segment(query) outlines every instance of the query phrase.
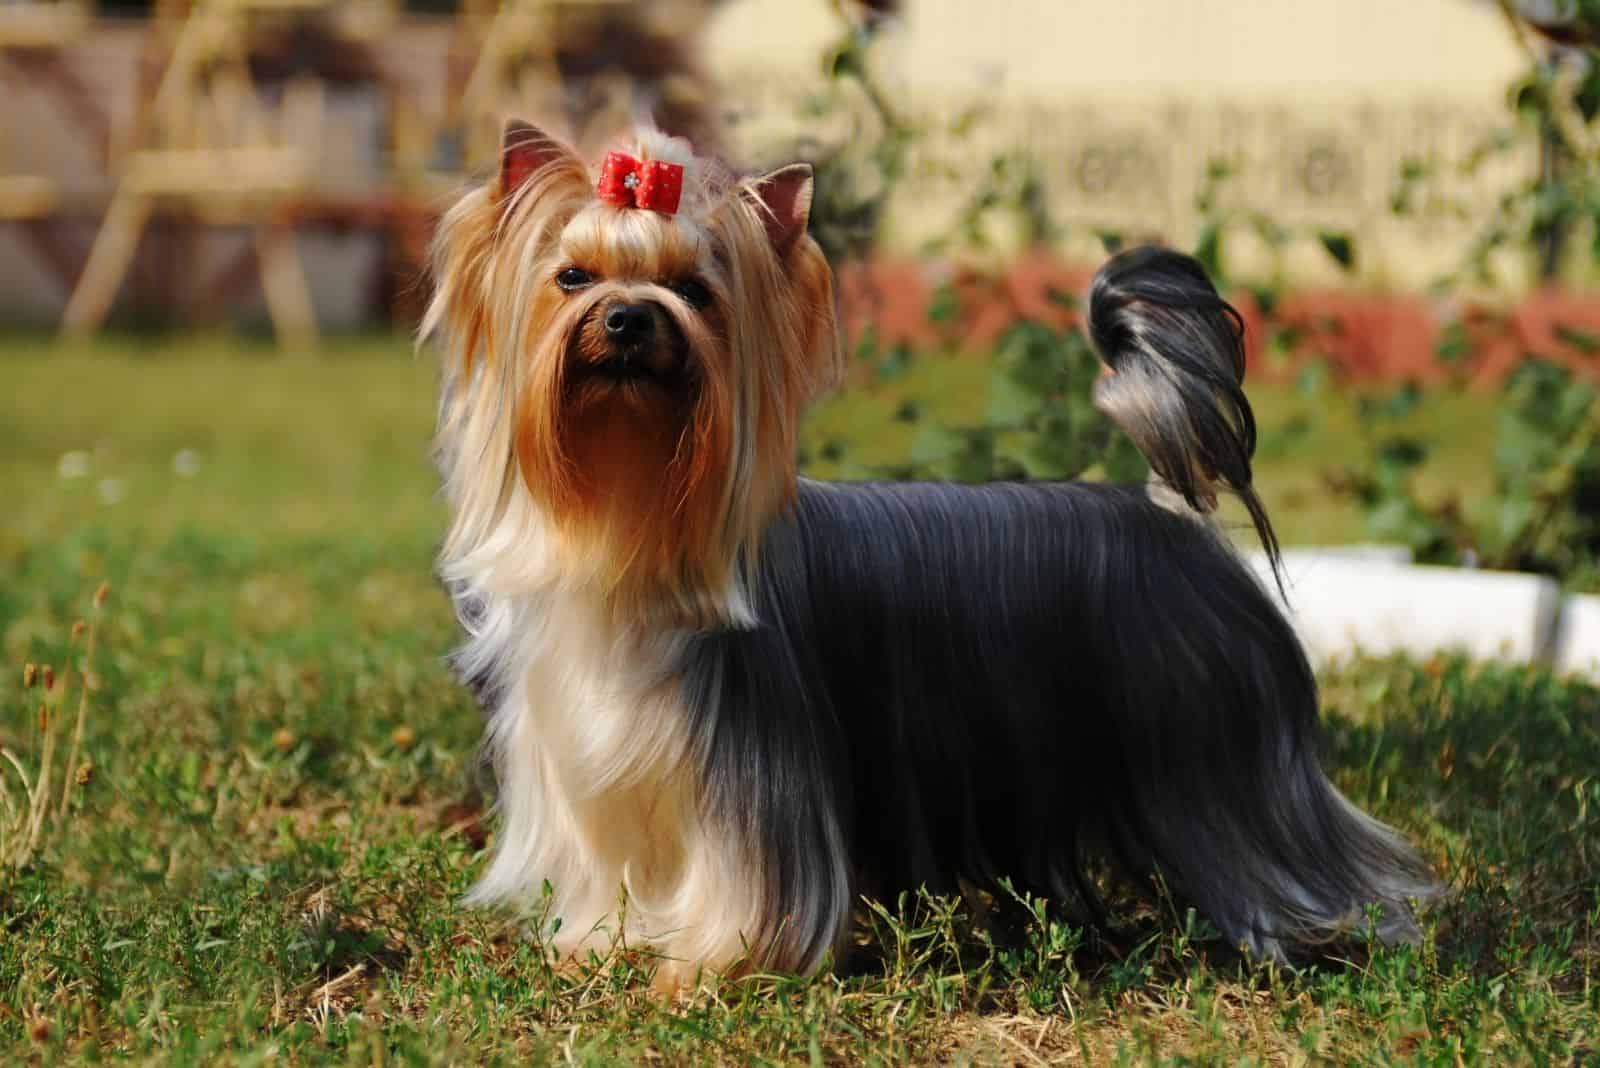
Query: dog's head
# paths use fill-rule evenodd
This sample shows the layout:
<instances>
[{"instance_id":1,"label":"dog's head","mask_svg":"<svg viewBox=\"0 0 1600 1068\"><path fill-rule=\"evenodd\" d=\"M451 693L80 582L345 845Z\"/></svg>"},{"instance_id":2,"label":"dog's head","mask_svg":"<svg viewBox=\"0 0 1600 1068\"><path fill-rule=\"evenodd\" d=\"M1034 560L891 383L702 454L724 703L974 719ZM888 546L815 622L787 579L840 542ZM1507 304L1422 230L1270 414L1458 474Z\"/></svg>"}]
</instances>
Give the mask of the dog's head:
<instances>
[{"instance_id":1,"label":"dog's head","mask_svg":"<svg viewBox=\"0 0 1600 1068\"><path fill-rule=\"evenodd\" d=\"M423 332L443 335L446 393L440 419L440 453L456 514L445 563L505 551L534 552L544 578L597 585L607 595L646 600L699 620L738 618L737 571L768 523L793 496L795 439L799 413L836 376L839 358L829 268L805 229L812 192L812 170L802 163L745 180L693 155L687 144L646 129L593 173L569 148L530 125L513 121L505 130L499 174L455 204L439 226L432 262L437 289Z\"/></svg>"}]
</instances>

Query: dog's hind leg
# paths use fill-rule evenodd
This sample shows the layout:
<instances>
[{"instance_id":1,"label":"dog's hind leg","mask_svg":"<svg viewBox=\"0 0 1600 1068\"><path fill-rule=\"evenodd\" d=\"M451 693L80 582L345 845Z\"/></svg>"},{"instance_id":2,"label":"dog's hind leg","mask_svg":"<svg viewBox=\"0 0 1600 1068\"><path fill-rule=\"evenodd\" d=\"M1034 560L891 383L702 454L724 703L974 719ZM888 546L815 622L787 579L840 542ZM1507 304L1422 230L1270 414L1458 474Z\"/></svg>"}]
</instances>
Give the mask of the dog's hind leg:
<instances>
[{"instance_id":1,"label":"dog's hind leg","mask_svg":"<svg viewBox=\"0 0 1600 1068\"><path fill-rule=\"evenodd\" d=\"M1317 706L1314 680L1290 628L1251 576L1218 546L1179 566L1188 574L1167 576L1166 590L1139 587L1149 610L1117 623L1121 681L1109 696L1120 759L1104 779L1110 835L1119 852L1156 868L1232 940L1263 956L1281 956L1289 945L1318 942L1361 925L1367 905L1382 909L1376 934L1388 942L1416 937L1409 899L1430 897L1435 887L1424 863L1398 834L1351 805L1328 780L1316 756Z\"/></svg>"}]
</instances>

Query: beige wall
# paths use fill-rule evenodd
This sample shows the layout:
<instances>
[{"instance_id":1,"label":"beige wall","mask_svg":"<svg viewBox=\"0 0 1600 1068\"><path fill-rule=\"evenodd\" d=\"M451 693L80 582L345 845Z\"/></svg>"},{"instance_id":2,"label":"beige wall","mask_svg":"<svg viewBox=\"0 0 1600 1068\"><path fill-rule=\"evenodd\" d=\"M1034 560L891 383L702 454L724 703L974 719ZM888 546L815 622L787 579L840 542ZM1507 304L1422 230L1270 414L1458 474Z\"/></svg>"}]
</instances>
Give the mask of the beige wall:
<instances>
[{"instance_id":1,"label":"beige wall","mask_svg":"<svg viewBox=\"0 0 1600 1068\"><path fill-rule=\"evenodd\" d=\"M923 150L949 179L919 184L915 198L893 204L889 237L909 247L948 230L948 211L975 188L995 153L1018 148L1040 165L1055 219L1068 227L1064 252L1097 257L1100 229L1193 243L1200 225L1195 198L1209 162L1226 159L1239 173L1222 198L1243 213L1258 210L1290 231L1288 243L1275 251L1247 232L1228 242L1242 275L1290 275L1307 282L1420 288L1459 263L1505 191L1529 180L1537 155L1528 138L1469 175L1458 164L1513 125L1505 94L1527 63L1493 0L907 0L903 20L877 50L886 82L899 85L900 105L939 131L974 104L987 105L988 117L962 135L936 136ZM722 9L709 33L708 59L717 74L748 98L752 114L776 117L743 128L754 144L778 144L798 132L793 102L803 87L820 82L819 54L841 32L826 0L739 0ZM1422 212L1397 220L1389 206L1403 164L1427 163L1436 177ZM1496 286L1518 290L1534 281L1530 256L1509 254L1496 261ZM1358 269L1351 276L1326 254L1317 235L1328 230L1355 237Z\"/></svg>"},{"instance_id":2,"label":"beige wall","mask_svg":"<svg viewBox=\"0 0 1600 1068\"><path fill-rule=\"evenodd\" d=\"M1497 99L1522 62L1494 3L1483 0L906 0L904 20L888 43L896 69L912 87L981 92L997 87L1027 96L1127 85L1236 93L1275 92L1302 85L1363 90L1406 89ZM710 34L709 57L716 68L762 67L801 76L814 75L819 51L836 31L826 0L738 0L719 12Z\"/></svg>"}]
</instances>

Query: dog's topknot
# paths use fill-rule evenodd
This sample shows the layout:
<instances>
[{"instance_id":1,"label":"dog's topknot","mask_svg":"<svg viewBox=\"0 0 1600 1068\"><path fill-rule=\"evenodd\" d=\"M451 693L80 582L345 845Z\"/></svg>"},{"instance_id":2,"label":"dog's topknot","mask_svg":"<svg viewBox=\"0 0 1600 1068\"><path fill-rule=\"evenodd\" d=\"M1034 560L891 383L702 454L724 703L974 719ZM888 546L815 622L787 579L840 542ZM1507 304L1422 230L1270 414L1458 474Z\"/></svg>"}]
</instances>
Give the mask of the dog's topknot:
<instances>
[{"instance_id":1,"label":"dog's topknot","mask_svg":"<svg viewBox=\"0 0 1600 1068\"><path fill-rule=\"evenodd\" d=\"M645 161L656 160L678 164L684 168L683 190L680 211L694 217L703 217L715 208L738 182L738 177L731 169L714 157L697 155L694 147L687 139L669 135L651 125L640 125L614 143L613 147Z\"/></svg>"}]
</instances>

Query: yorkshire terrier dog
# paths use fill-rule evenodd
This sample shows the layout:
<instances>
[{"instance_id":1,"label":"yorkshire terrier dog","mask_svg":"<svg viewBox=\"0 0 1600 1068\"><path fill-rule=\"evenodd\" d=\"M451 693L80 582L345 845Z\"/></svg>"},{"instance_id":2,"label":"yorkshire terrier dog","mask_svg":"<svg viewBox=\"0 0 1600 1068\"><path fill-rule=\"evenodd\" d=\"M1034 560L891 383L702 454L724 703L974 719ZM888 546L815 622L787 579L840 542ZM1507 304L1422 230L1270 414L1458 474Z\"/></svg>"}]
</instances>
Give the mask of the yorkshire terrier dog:
<instances>
[{"instance_id":1,"label":"yorkshire terrier dog","mask_svg":"<svg viewBox=\"0 0 1600 1068\"><path fill-rule=\"evenodd\" d=\"M1132 873L1158 874L1234 943L1270 958L1348 930L1376 906L1381 938L1415 938L1409 900L1430 892L1427 868L1395 833L1353 807L1328 781L1316 757L1318 694L1306 657L1275 601L1208 519L1220 488L1242 497L1275 563L1277 543L1250 482L1255 423L1244 395L1241 322L1191 258L1154 248L1123 253L1101 268L1090 293L1088 330L1107 367L1096 400L1147 454L1157 489L1079 483L829 484L796 477L799 415L841 372L830 268L806 229L814 179L804 163L745 180L649 129L592 173L570 149L528 124L509 124L498 175L454 204L439 227L431 264L437 289L423 328L444 353L437 453L453 515L440 563L466 636L455 663L484 705L500 818L492 857L470 899L538 911L557 950L571 954L622 937L657 948L669 984L711 970L814 970L845 944L857 896L987 886L1008 877L1018 889L1099 908L1084 856L1094 847Z\"/></svg>"}]
</instances>

